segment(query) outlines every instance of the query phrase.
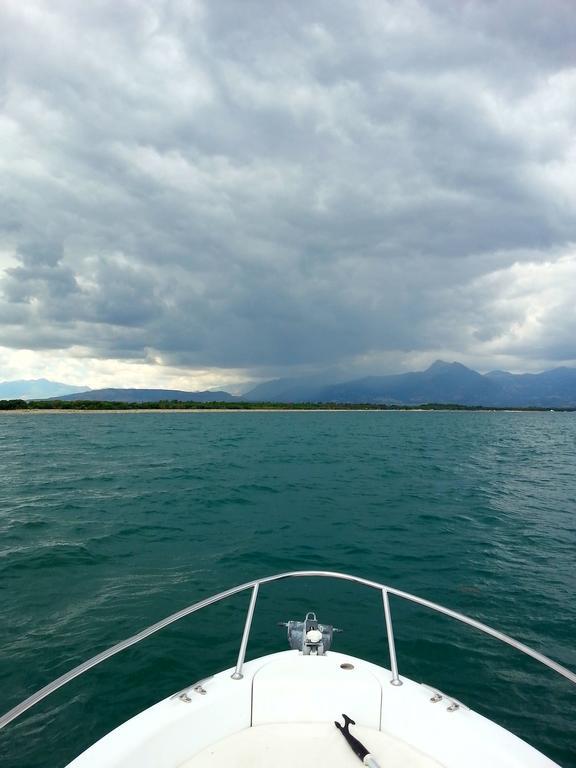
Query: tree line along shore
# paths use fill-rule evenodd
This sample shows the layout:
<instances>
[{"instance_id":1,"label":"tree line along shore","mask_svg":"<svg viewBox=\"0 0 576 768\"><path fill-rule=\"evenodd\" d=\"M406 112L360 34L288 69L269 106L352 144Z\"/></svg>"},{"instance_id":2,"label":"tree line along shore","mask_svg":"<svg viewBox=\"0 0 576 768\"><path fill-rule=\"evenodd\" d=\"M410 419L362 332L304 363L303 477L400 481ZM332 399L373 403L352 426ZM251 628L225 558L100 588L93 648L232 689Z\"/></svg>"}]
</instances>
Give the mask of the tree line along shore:
<instances>
[{"instance_id":1,"label":"tree line along shore","mask_svg":"<svg viewBox=\"0 0 576 768\"><path fill-rule=\"evenodd\" d=\"M225 402L215 401L205 402L172 400L166 401L144 402L40 400L8 399L0 401L0 411L86 411L195 410L256 411L260 410L297 411L315 410L338 411L370 410L379 411L510 411L524 411L531 412L548 411L573 412L576 408L566 407L553 408L532 406L520 407L500 407L434 403L413 405L395 404L306 402L302 403L254 402Z\"/></svg>"}]
</instances>

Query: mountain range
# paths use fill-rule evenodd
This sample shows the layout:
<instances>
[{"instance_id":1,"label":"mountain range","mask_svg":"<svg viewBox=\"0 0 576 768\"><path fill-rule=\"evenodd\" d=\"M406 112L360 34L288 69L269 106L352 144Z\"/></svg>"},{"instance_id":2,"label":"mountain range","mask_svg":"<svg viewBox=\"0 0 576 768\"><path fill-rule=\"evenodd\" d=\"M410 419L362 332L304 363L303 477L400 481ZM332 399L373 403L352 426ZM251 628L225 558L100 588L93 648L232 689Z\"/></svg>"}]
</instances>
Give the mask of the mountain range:
<instances>
[{"instance_id":1,"label":"mountain range","mask_svg":"<svg viewBox=\"0 0 576 768\"><path fill-rule=\"evenodd\" d=\"M190 392L181 390L121 388L92 389L86 392L78 392L59 397L49 398L67 401L86 401L131 402L185 401L206 402L238 402L242 399L223 391L208 391Z\"/></svg>"},{"instance_id":2,"label":"mountain range","mask_svg":"<svg viewBox=\"0 0 576 768\"><path fill-rule=\"evenodd\" d=\"M259 385L244 395L244 399L251 400L269 399L279 402L324 402L416 405L426 403L436 403L498 407L563 407L576 406L576 368L559 368L537 374L513 374L502 370L481 374L457 362L436 361L426 371L380 376L370 376L340 383L322 386L306 385L305 380L281 379Z\"/></svg>"},{"instance_id":3,"label":"mountain range","mask_svg":"<svg viewBox=\"0 0 576 768\"><path fill-rule=\"evenodd\" d=\"M89 387L82 385L73 385L56 382L42 378L31 380L20 380L0 382L0 399L42 399L52 397L58 397L81 391L87 391Z\"/></svg>"},{"instance_id":4,"label":"mountain range","mask_svg":"<svg viewBox=\"0 0 576 768\"><path fill-rule=\"evenodd\" d=\"M100 400L116 402L153 402L162 400L240 402L317 402L413 405L435 403L493 407L576 407L576 368L562 367L536 374L514 374L504 371L493 371L481 374L457 362L437 361L424 371L380 376L369 376L339 383L329 383L317 376L279 379L259 384L239 397L224 391L210 391L192 392L179 390L118 388L79 391L78 387L43 380L0 383L0 400L19 397L23 399ZM50 392L50 385L60 390Z\"/></svg>"}]
</instances>

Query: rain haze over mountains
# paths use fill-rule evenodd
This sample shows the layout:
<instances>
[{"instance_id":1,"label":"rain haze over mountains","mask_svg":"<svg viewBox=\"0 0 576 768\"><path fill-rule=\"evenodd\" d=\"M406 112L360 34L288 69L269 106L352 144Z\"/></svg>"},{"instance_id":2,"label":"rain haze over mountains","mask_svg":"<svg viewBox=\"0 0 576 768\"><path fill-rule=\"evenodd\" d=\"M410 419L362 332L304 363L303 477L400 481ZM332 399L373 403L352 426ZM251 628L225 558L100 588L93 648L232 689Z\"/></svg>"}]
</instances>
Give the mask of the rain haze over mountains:
<instances>
[{"instance_id":1,"label":"rain haze over mountains","mask_svg":"<svg viewBox=\"0 0 576 768\"><path fill-rule=\"evenodd\" d=\"M576 89L574 4L560 0L471 0L461 3L427 0L277 2L176 0L82 3L71 0L4 0L0 7L0 43L3 52L0 115L0 381L56 380L73 389L135 388L242 394L277 378L276 397L344 397L430 399L441 372L445 395L471 390L477 398L535 397L536 380L554 397L572 397L576 349ZM459 361L472 371L431 369L435 360ZM530 375L556 369L542 378L510 378L499 370Z\"/></svg>"}]
</instances>

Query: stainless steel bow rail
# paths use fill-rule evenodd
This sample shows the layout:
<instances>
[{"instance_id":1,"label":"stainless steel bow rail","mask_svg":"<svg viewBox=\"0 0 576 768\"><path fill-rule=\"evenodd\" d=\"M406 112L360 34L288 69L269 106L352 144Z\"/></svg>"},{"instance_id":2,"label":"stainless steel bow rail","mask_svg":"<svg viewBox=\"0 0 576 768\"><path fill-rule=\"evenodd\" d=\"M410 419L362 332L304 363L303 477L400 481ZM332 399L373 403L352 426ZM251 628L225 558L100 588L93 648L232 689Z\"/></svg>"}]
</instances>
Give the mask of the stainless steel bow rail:
<instances>
[{"instance_id":1,"label":"stainless steel bow rail","mask_svg":"<svg viewBox=\"0 0 576 768\"><path fill-rule=\"evenodd\" d=\"M17 705L0 718L1 729L36 704L67 683L100 663L186 616L241 592L252 589L252 593L247 613L236 665L232 678L236 680L241 679L251 626L260 585L289 578L318 577L332 578L354 582L379 590L382 596L391 670L391 684L397 686L402 685L398 669L389 596L393 595L428 608L457 620L507 644L538 661L576 684L576 674L563 666L511 637L476 620L445 607L403 591L369 580L343 573L324 571L299 571L279 574L245 583L222 592L191 605L173 614L87 660L56 679Z\"/></svg>"}]
</instances>

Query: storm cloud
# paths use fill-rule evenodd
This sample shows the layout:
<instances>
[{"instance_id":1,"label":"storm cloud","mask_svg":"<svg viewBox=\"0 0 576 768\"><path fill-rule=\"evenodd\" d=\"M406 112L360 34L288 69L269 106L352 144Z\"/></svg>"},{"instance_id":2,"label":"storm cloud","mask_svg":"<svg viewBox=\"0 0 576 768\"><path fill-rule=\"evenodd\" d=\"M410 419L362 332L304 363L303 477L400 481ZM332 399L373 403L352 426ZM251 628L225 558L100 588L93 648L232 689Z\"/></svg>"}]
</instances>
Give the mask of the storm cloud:
<instances>
[{"instance_id":1,"label":"storm cloud","mask_svg":"<svg viewBox=\"0 0 576 768\"><path fill-rule=\"evenodd\" d=\"M461 3L437 0L284 1L100 0L83 4L74 0L4 0L0 8L0 342L7 371L12 355L27 349L49 360L115 361L149 366L151 383L160 369L243 378L329 369L396 371L447 355L484 369L499 367L526 370L576 363L576 95L576 17L573 4L559 0L471 0Z\"/></svg>"}]
</instances>

